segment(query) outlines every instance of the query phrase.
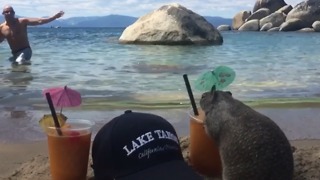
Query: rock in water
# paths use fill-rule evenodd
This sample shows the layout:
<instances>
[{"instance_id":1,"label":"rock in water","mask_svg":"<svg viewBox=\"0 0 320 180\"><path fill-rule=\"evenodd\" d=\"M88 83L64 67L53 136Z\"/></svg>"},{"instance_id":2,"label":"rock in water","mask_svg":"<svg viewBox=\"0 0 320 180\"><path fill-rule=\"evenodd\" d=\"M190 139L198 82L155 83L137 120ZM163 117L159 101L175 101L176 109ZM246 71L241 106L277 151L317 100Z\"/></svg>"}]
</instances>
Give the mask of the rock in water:
<instances>
[{"instance_id":1,"label":"rock in water","mask_svg":"<svg viewBox=\"0 0 320 180\"><path fill-rule=\"evenodd\" d=\"M141 17L133 24L127 27L123 32L119 40L120 43L131 44L146 44L169 45L190 45L194 44L211 45L221 45L223 42L223 38L219 32L211 23L207 22L205 18L182 6L174 3L174 4L165 5L158 9L152 12Z\"/></svg>"},{"instance_id":2,"label":"rock in water","mask_svg":"<svg viewBox=\"0 0 320 180\"><path fill-rule=\"evenodd\" d=\"M257 19L252 19L254 20L250 20L243 24L238 30L241 31L258 31L260 29L259 24L259 20Z\"/></svg>"},{"instance_id":3,"label":"rock in water","mask_svg":"<svg viewBox=\"0 0 320 180\"><path fill-rule=\"evenodd\" d=\"M280 30L281 31L296 31L301 29L304 28L303 21L299 19L291 19L287 21L282 24L281 23Z\"/></svg>"},{"instance_id":4,"label":"rock in water","mask_svg":"<svg viewBox=\"0 0 320 180\"><path fill-rule=\"evenodd\" d=\"M292 19L300 19L302 22L302 26L305 27L312 27L312 24L316 21L320 19L320 1L318 0L306 0L296 5L288 14L286 18L286 21L288 21Z\"/></svg>"},{"instance_id":5,"label":"rock in water","mask_svg":"<svg viewBox=\"0 0 320 180\"><path fill-rule=\"evenodd\" d=\"M244 24L247 18L251 16L251 11L240 11L242 12L238 12L233 18L232 25L232 29L237 30Z\"/></svg>"},{"instance_id":6,"label":"rock in water","mask_svg":"<svg viewBox=\"0 0 320 180\"><path fill-rule=\"evenodd\" d=\"M312 26L315 31L316 32L320 32L320 21L315 21L312 25Z\"/></svg>"},{"instance_id":7,"label":"rock in water","mask_svg":"<svg viewBox=\"0 0 320 180\"><path fill-rule=\"evenodd\" d=\"M266 8L270 10L270 13L272 13L276 11L286 5L288 5L283 1L285 0L256 0L256 2L253 9L253 12L255 12L261 8Z\"/></svg>"},{"instance_id":8,"label":"rock in water","mask_svg":"<svg viewBox=\"0 0 320 180\"><path fill-rule=\"evenodd\" d=\"M231 30L231 26L229 25L221 25L216 28L220 31L230 31Z\"/></svg>"},{"instance_id":9,"label":"rock in water","mask_svg":"<svg viewBox=\"0 0 320 180\"><path fill-rule=\"evenodd\" d=\"M292 149L290 144L284 133L276 123L267 117L254 110L240 101L233 98L230 92L215 91L204 93L200 101L201 108L206 112L206 119L204 122L206 131L218 144L220 154L223 168L223 179L232 180L293 180L294 166Z\"/></svg>"},{"instance_id":10,"label":"rock in water","mask_svg":"<svg viewBox=\"0 0 320 180\"><path fill-rule=\"evenodd\" d=\"M291 5L288 5L284 6L276 11L277 12L283 13L287 15L293 8Z\"/></svg>"},{"instance_id":11,"label":"rock in water","mask_svg":"<svg viewBox=\"0 0 320 180\"><path fill-rule=\"evenodd\" d=\"M259 20L269 15L270 15L270 10L266 8L261 8L255 12L246 19L246 21L253 20L253 19L257 19Z\"/></svg>"},{"instance_id":12,"label":"rock in water","mask_svg":"<svg viewBox=\"0 0 320 180\"><path fill-rule=\"evenodd\" d=\"M267 23L265 24L261 27L260 31L266 31L270 30L273 26L273 24L271 23Z\"/></svg>"},{"instance_id":13,"label":"rock in water","mask_svg":"<svg viewBox=\"0 0 320 180\"><path fill-rule=\"evenodd\" d=\"M268 23L272 23L273 27L279 27L284 21L285 23L286 15L284 13L278 12L274 12L276 13L273 13L260 20L260 27L262 27L266 24Z\"/></svg>"}]
</instances>

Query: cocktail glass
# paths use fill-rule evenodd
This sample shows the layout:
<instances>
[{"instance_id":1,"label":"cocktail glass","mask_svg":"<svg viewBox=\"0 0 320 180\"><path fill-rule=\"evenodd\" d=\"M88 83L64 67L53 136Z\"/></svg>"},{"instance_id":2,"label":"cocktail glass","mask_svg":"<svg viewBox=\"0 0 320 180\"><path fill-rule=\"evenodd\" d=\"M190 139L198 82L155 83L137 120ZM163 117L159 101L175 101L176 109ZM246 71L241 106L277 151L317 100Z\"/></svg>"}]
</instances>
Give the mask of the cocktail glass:
<instances>
[{"instance_id":1,"label":"cocktail glass","mask_svg":"<svg viewBox=\"0 0 320 180\"><path fill-rule=\"evenodd\" d=\"M87 174L89 154L91 141L91 137L93 122L86 120L70 120L69 118L65 125L60 128L52 127L47 128L48 147L49 155L50 168L51 176L52 180L85 180ZM59 129L62 134L63 135L59 135Z\"/></svg>"},{"instance_id":2,"label":"cocktail glass","mask_svg":"<svg viewBox=\"0 0 320 180\"><path fill-rule=\"evenodd\" d=\"M204 128L205 113L200 109L198 109L199 115L195 116L192 110L188 111L188 114L190 118L190 143L189 147L190 157L190 162L195 170L202 174L206 176L213 177L221 177L222 171L222 167L218 147L214 140L207 135Z\"/></svg>"}]
</instances>

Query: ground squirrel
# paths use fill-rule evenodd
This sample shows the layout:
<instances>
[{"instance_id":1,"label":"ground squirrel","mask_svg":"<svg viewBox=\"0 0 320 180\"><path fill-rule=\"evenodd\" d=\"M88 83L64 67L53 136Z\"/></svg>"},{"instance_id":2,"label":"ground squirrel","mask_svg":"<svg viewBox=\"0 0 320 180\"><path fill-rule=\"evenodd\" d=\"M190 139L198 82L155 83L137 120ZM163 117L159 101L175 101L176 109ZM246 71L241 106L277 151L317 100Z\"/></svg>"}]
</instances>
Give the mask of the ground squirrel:
<instances>
[{"instance_id":1,"label":"ground squirrel","mask_svg":"<svg viewBox=\"0 0 320 180\"><path fill-rule=\"evenodd\" d=\"M201 107L204 111L206 115L206 119L204 123L207 134L218 143L223 169L223 180L292 180L294 168L293 156L290 144L284 133L276 123L264 115L254 110L240 101L233 98L231 92L217 91L203 93L200 102Z\"/></svg>"}]
</instances>

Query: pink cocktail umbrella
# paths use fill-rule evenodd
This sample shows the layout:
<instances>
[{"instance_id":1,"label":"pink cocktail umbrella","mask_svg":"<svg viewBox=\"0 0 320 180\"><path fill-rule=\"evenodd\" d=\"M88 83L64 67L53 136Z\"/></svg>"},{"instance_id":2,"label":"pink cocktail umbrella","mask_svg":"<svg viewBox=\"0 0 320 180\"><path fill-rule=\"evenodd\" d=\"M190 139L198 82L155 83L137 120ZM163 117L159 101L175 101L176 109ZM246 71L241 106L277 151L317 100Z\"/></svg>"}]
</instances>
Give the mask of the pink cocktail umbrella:
<instances>
[{"instance_id":1,"label":"pink cocktail umbrella","mask_svg":"<svg viewBox=\"0 0 320 180\"><path fill-rule=\"evenodd\" d=\"M80 105L82 101L81 94L77 91L67 87L68 86L63 86L65 87L58 87L50 88L43 90L43 95L45 96L46 93L50 93L53 104L56 107L61 107L61 109L60 113L62 112L62 108L65 107L73 107L78 106Z\"/></svg>"}]
</instances>

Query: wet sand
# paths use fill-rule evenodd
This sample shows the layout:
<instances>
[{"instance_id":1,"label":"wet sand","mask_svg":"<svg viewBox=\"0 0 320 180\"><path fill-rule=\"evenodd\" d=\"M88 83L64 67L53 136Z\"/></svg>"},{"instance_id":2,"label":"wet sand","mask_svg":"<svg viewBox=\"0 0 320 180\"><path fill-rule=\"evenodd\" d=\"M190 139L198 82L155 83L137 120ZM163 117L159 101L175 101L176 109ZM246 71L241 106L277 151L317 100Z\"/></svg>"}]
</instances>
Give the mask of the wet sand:
<instances>
[{"instance_id":1,"label":"wet sand","mask_svg":"<svg viewBox=\"0 0 320 180\"><path fill-rule=\"evenodd\" d=\"M320 119L319 121L320 113L320 107L309 107L297 108L291 107L293 108L257 108L255 109L268 116L276 122L285 133L290 140L313 139L320 139ZM39 140L45 140L45 135L38 125L38 122L44 114L50 113L49 110L28 110L24 111L0 110L0 143L12 143L31 142ZM69 118L79 118L91 120L95 122L95 125L93 131L93 137L98 130L106 123L115 117L122 114L127 109L111 110L107 111L99 110L80 110L64 109L63 113ZM179 136L185 136L189 135L189 119L186 109L172 109L150 110L132 110L135 111L153 113L163 117L173 124Z\"/></svg>"}]
</instances>

